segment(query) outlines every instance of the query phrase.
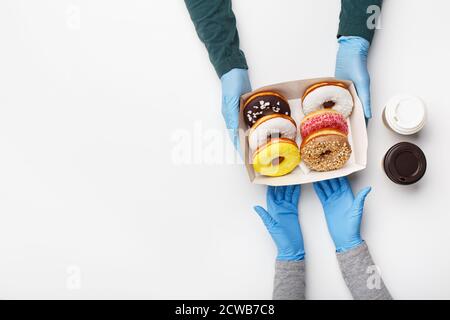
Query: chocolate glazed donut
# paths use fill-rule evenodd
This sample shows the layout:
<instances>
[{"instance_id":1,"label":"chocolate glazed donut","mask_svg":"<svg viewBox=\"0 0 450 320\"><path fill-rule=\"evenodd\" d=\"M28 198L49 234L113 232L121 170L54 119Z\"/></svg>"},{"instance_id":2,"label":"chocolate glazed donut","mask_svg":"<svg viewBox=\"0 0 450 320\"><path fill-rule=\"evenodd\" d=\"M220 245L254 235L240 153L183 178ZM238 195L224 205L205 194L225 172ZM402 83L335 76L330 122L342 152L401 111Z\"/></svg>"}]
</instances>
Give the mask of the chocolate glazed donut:
<instances>
[{"instance_id":1,"label":"chocolate glazed donut","mask_svg":"<svg viewBox=\"0 0 450 320\"><path fill-rule=\"evenodd\" d=\"M274 92L261 92L253 95L248 99L244 105L243 115L245 123L250 127L251 127L261 118L268 115L275 114L282 114L287 116L291 116L291 112L289 104L285 98L279 94Z\"/></svg>"}]
</instances>

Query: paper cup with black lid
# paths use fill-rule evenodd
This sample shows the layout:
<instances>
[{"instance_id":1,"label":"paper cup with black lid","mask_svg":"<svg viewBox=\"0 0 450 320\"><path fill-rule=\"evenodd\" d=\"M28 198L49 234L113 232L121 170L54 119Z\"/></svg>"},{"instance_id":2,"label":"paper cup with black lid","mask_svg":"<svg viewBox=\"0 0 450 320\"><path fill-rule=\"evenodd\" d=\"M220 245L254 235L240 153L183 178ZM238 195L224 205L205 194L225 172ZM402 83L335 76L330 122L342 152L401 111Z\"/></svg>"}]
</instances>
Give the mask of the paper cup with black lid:
<instances>
[{"instance_id":1,"label":"paper cup with black lid","mask_svg":"<svg viewBox=\"0 0 450 320\"><path fill-rule=\"evenodd\" d=\"M410 185L415 183L422 179L426 171L427 165L426 157L421 149L414 144L406 142L402 142L395 145L389 149L384 158L383 164L386 175L395 183L401 185Z\"/></svg>"}]
</instances>

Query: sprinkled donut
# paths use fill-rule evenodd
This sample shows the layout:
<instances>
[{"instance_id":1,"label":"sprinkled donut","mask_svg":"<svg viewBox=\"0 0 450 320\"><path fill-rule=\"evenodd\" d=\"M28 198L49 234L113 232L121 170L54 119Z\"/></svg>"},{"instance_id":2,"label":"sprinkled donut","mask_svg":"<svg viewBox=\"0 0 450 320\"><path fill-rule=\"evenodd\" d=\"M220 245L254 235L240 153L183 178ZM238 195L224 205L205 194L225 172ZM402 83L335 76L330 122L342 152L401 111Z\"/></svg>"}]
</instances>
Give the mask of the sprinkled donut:
<instances>
[{"instance_id":1,"label":"sprinkled donut","mask_svg":"<svg viewBox=\"0 0 450 320\"><path fill-rule=\"evenodd\" d=\"M253 166L255 171L265 176L276 177L285 175L293 171L299 164L301 159L299 150L297 145L294 141L287 139L281 138L279 139L271 139L268 143L257 149L253 156Z\"/></svg>"},{"instance_id":2,"label":"sprinkled donut","mask_svg":"<svg viewBox=\"0 0 450 320\"><path fill-rule=\"evenodd\" d=\"M353 97L347 88L345 84L338 82L323 82L314 85L307 89L302 98L303 113L307 115L313 112L323 109L332 109L341 113L347 118L351 115L354 105Z\"/></svg>"},{"instance_id":3,"label":"sprinkled donut","mask_svg":"<svg viewBox=\"0 0 450 320\"><path fill-rule=\"evenodd\" d=\"M291 110L289 104L285 98L281 95L275 92L261 92L253 95L248 98L244 105L243 116L244 120L248 127L252 127L259 119L265 116L272 114L281 114L289 116L291 115Z\"/></svg>"},{"instance_id":4,"label":"sprinkled donut","mask_svg":"<svg viewBox=\"0 0 450 320\"><path fill-rule=\"evenodd\" d=\"M324 129L316 132L307 137L303 142L301 146L301 158L307 166L313 170L321 172L336 170L342 168L347 162L351 156L352 150L346 135L337 130Z\"/></svg>"},{"instance_id":5,"label":"sprinkled donut","mask_svg":"<svg viewBox=\"0 0 450 320\"><path fill-rule=\"evenodd\" d=\"M347 121L344 116L340 113L331 109L326 109L313 112L306 116L301 122L300 129L301 137L304 139L309 135L319 130L327 128L332 129L338 130L346 135L348 134L348 126Z\"/></svg>"},{"instance_id":6,"label":"sprinkled donut","mask_svg":"<svg viewBox=\"0 0 450 320\"><path fill-rule=\"evenodd\" d=\"M251 128L249 134L249 143L250 149L254 151L261 146L267 143L268 140L276 138L284 138L296 141L295 140L297 135L297 127L295 121L290 117L286 115L278 114L272 114L259 119Z\"/></svg>"}]
</instances>

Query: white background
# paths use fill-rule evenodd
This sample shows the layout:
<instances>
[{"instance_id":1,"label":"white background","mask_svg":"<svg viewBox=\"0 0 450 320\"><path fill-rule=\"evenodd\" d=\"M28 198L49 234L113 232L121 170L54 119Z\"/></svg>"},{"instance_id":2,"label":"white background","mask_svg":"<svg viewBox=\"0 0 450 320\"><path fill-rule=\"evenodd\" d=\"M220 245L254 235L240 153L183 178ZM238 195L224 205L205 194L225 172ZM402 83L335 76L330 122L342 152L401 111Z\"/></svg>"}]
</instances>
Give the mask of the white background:
<instances>
[{"instance_id":1,"label":"white background","mask_svg":"<svg viewBox=\"0 0 450 320\"><path fill-rule=\"evenodd\" d=\"M206 164L201 158L198 164L180 165L174 162L173 151L180 144L173 139L182 130L194 134L195 130L222 130L224 126L220 111L220 85L203 46L198 40L183 1L113 0L2 0L0 9L0 298L176 298L271 299L275 252L271 238L251 206L265 203L265 187L251 185L242 165ZM382 29L377 32L370 55L374 118L369 126L370 144L368 169L352 177L354 190L370 185L374 188L367 201L362 232L393 296L398 299L450 298L450 240L448 119L450 115L448 41L450 3L445 0L386 0L382 18ZM340 2L327 0L248 0L234 2L242 44L248 60L253 87L291 80L333 75ZM307 254L307 298L312 299L349 299L350 295L342 279L318 199L309 185L302 188L300 213ZM418 137L404 138L389 132L381 123L382 105L396 93L419 94L429 105L429 123ZM404 140L415 142L425 150L429 165L425 178L414 187L396 186L386 178L380 166L383 155L390 146Z\"/></svg>"}]
</instances>

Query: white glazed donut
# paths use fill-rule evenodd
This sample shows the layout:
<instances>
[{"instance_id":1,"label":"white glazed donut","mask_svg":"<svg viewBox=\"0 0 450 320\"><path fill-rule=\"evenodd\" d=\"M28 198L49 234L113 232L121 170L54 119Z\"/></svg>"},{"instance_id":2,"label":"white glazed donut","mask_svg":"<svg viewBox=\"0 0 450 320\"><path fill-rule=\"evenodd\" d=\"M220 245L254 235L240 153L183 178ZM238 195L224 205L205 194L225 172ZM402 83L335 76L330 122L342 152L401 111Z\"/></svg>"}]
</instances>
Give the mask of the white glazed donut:
<instances>
[{"instance_id":1,"label":"white glazed donut","mask_svg":"<svg viewBox=\"0 0 450 320\"><path fill-rule=\"evenodd\" d=\"M305 116L315 111L328 108L332 109L341 113L347 118L351 115L354 105L353 97L344 84L338 83L320 83L308 88L302 99L303 112Z\"/></svg>"},{"instance_id":2,"label":"white glazed donut","mask_svg":"<svg viewBox=\"0 0 450 320\"><path fill-rule=\"evenodd\" d=\"M250 130L249 135L249 145L251 150L254 151L258 149L261 146L267 143L269 139L274 138L284 138L289 139L295 141L297 136L297 127L295 121L290 117L285 115L279 114L270 114L272 115L265 116L261 118L254 124Z\"/></svg>"}]
</instances>

